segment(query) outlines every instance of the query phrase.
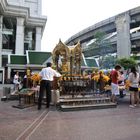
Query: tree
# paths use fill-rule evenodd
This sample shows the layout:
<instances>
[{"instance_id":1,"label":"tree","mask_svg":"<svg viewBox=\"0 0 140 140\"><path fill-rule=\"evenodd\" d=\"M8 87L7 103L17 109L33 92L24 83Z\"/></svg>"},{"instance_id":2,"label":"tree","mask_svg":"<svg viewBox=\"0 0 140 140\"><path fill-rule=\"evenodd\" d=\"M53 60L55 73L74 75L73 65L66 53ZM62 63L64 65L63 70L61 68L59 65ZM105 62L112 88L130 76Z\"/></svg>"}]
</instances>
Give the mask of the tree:
<instances>
[{"instance_id":1,"label":"tree","mask_svg":"<svg viewBox=\"0 0 140 140\"><path fill-rule=\"evenodd\" d=\"M107 34L104 32L98 31L100 32L96 32L94 36L94 37L96 40L93 45L94 49L95 47L99 48L99 64L100 68L102 68L106 65L102 64L106 61L104 61L106 56L107 56L107 48L111 46L111 45L108 39L107 40L105 35Z\"/></svg>"},{"instance_id":2,"label":"tree","mask_svg":"<svg viewBox=\"0 0 140 140\"><path fill-rule=\"evenodd\" d=\"M123 58L117 59L117 61L116 62L122 66L122 68L123 66L125 70L129 69L135 66L136 67L138 65L135 59L131 57L129 58Z\"/></svg>"},{"instance_id":3,"label":"tree","mask_svg":"<svg viewBox=\"0 0 140 140\"><path fill-rule=\"evenodd\" d=\"M114 56L110 54L106 56L105 56L103 60L103 67L106 69L112 69L114 66L116 62L116 56Z\"/></svg>"},{"instance_id":4,"label":"tree","mask_svg":"<svg viewBox=\"0 0 140 140\"><path fill-rule=\"evenodd\" d=\"M95 33L92 40L90 42L88 46L87 45L85 49L83 49L83 51L84 55L88 57L94 56L96 55L97 57L96 58L98 59L99 65L100 68L104 68L104 66L106 67L107 65L104 65L104 63L106 60L106 56L110 56L108 55L109 53L108 49L110 49L111 44L109 40L109 36L104 32L102 31L99 31L95 32ZM109 65L108 67L110 67Z\"/></svg>"}]
</instances>

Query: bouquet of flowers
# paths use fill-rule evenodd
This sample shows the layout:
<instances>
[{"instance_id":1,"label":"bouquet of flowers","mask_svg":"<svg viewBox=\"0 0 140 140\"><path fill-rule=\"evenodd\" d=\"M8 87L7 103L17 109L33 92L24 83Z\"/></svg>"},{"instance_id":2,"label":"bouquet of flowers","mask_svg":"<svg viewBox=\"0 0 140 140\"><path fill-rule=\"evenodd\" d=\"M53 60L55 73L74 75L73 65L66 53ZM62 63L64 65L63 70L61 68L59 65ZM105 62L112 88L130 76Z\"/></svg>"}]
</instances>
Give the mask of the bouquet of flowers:
<instances>
[{"instance_id":1,"label":"bouquet of flowers","mask_svg":"<svg viewBox=\"0 0 140 140\"><path fill-rule=\"evenodd\" d=\"M125 83L125 88L128 89L129 89L129 88L131 84L132 83L128 80L126 80Z\"/></svg>"},{"instance_id":2,"label":"bouquet of flowers","mask_svg":"<svg viewBox=\"0 0 140 140\"><path fill-rule=\"evenodd\" d=\"M33 80L33 84L35 87L36 84L40 82L41 78L39 74L40 73L34 73L31 77L32 82Z\"/></svg>"},{"instance_id":3,"label":"bouquet of flowers","mask_svg":"<svg viewBox=\"0 0 140 140\"><path fill-rule=\"evenodd\" d=\"M95 75L91 78L94 80L97 82L98 82L100 77L98 73L97 75Z\"/></svg>"},{"instance_id":4,"label":"bouquet of flowers","mask_svg":"<svg viewBox=\"0 0 140 140\"><path fill-rule=\"evenodd\" d=\"M100 80L101 77L104 82L108 82L110 80L109 76L105 75L101 70L100 72L96 74L91 78L97 82Z\"/></svg>"}]
</instances>

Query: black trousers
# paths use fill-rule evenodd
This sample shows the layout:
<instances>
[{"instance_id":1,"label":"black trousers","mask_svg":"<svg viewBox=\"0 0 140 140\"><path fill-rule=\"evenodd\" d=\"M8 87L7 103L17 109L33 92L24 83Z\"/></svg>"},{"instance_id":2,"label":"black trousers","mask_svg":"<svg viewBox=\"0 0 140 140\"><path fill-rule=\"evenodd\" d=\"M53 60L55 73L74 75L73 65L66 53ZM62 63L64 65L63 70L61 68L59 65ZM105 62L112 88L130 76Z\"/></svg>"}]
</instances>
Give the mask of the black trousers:
<instances>
[{"instance_id":1,"label":"black trousers","mask_svg":"<svg viewBox=\"0 0 140 140\"><path fill-rule=\"evenodd\" d=\"M44 96L44 89L46 92L46 103L47 103L46 107L49 108L51 99L51 81L47 80L42 80L40 84L40 89L38 101L38 108L41 108L43 96Z\"/></svg>"}]
</instances>

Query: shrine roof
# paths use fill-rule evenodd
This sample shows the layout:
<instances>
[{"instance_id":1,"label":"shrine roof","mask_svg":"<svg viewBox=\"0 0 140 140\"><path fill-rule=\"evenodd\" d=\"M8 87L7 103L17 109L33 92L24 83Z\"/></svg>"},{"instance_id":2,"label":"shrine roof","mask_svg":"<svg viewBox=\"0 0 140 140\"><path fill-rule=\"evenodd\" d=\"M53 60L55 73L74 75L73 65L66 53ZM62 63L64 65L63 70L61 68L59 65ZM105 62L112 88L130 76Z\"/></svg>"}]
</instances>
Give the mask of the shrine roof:
<instances>
[{"instance_id":1,"label":"shrine roof","mask_svg":"<svg viewBox=\"0 0 140 140\"><path fill-rule=\"evenodd\" d=\"M15 65L26 65L27 63L26 55L19 55L13 54L9 56L9 62L8 63Z\"/></svg>"},{"instance_id":2,"label":"shrine roof","mask_svg":"<svg viewBox=\"0 0 140 140\"><path fill-rule=\"evenodd\" d=\"M28 64L39 65L43 65L51 56L52 55L51 52L36 51L29 51L25 52L27 53L27 62Z\"/></svg>"},{"instance_id":3,"label":"shrine roof","mask_svg":"<svg viewBox=\"0 0 140 140\"><path fill-rule=\"evenodd\" d=\"M85 59L88 67L98 67L97 63L95 59L89 59L87 58Z\"/></svg>"},{"instance_id":4,"label":"shrine roof","mask_svg":"<svg viewBox=\"0 0 140 140\"><path fill-rule=\"evenodd\" d=\"M86 63L84 58L82 56L81 58L81 66L86 66L86 64L84 63Z\"/></svg>"},{"instance_id":5,"label":"shrine roof","mask_svg":"<svg viewBox=\"0 0 140 140\"><path fill-rule=\"evenodd\" d=\"M36 67L40 68L45 66L47 62L52 62L51 52L44 52L38 51L28 50L25 55L21 55L13 54L8 55L8 62L7 66L10 67L17 67L21 68L32 67Z\"/></svg>"},{"instance_id":6,"label":"shrine roof","mask_svg":"<svg viewBox=\"0 0 140 140\"><path fill-rule=\"evenodd\" d=\"M81 62L81 66L84 67L92 68L93 67L98 67L98 65L95 59L96 58L91 57L87 57L87 59L82 52L82 56L81 59L82 57Z\"/></svg>"}]
</instances>

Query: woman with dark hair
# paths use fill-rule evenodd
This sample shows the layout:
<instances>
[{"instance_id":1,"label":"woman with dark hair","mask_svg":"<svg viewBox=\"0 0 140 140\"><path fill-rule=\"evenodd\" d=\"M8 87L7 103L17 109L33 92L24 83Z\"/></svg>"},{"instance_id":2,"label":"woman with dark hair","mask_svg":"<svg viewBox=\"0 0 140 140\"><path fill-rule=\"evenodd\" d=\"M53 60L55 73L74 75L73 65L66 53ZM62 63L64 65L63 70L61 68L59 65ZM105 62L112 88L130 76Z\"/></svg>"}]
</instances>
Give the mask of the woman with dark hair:
<instances>
[{"instance_id":1,"label":"woman with dark hair","mask_svg":"<svg viewBox=\"0 0 140 140\"><path fill-rule=\"evenodd\" d=\"M129 74L128 79L130 81L130 85L129 89L130 93L130 100L131 102L130 107L134 108L135 106L139 106L139 91L138 93L139 80L140 76L139 78L139 74L134 66L133 68L132 66L131 71Z\"/></svg>"}]
</instances>

